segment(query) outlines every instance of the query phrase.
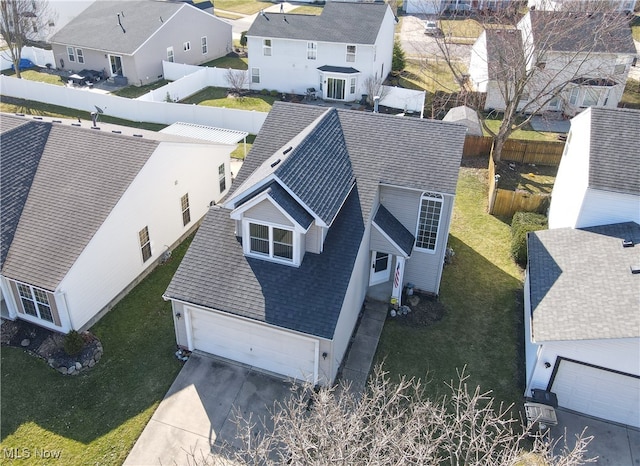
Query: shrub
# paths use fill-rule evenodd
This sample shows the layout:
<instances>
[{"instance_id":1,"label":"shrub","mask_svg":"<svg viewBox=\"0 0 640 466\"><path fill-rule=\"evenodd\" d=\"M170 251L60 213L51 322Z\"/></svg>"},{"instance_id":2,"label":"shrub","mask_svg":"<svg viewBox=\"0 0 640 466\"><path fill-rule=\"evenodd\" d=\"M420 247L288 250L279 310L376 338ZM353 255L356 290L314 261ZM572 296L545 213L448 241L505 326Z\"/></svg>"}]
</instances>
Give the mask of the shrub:
<instances>
[{"instance_id":1,"label":"shrub","mask_svg":"<svg viewBox=\"0 0 640 466\"><path fill-rule=\"evenodd\" d=\"M394 41L392 61L392 72L399 73L404 70L406 64L406 60L404 51L399 41Z\"/></svg>"},{"instance_id":2,"label":"shrub","mask_svg":"<svg viewBox=\"0 0 640 466\"><path fill-rule=\"evenodd\" d=\"M533 231L542 230L547 228L547 219L544 215L530 212L516 212L513 217L511 225L511 255L518 264L524 267L527 262L527 233Z\"/></svg>"},{"instance_id":3,"label":"shrub","mask_svg":"<svg viewBox=\"0 0 640 466\"><path fill-rule=\"evenodd\" d=\"M269 94L269 90L267 89L262 89L260 92L261 95L267 95Z\"/></svg>"},{"instance_id":4,"label":"shrub","mask_svg":"<svg viewBox=\"0 0 640 466\"><path fill-rule=\"evenodd\" d=\"M69 356L73 356L79 353L82 349L84 345L84 340L82 336L77 331L73 330L67 334L64 341L64 350Z\"/></svg>"},{"instance_id":5,"label":"shrub","mask_svg":"<svg viewBox=\"0 0 640 466\"><path fill-rule=\"evenodd\" d=\"M276 90L271 90L270 92L270 96L273 97L277 97L279 94L280 93Z\"/></svg>"}]
</instances>

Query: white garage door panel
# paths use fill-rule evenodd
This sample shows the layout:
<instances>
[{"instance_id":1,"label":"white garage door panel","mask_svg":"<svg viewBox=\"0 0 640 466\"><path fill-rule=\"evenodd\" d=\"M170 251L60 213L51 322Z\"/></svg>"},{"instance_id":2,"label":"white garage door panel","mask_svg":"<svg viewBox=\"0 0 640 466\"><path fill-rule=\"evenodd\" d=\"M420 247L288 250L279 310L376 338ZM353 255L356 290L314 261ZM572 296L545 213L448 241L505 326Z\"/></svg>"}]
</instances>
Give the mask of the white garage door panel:
<instances>
[{"instance_id":1,"label":"white garage door panel","mask_svg":"<svg viewBox=\"0 0 640 466\"><path fill-rule=\"evenodd\" d=\"M600 418L633 426L640 427L640 379L568 361L562 359L552 386L551 391L557 394L559 406Z\"/></svg>"},{"instance_id":2,"label":"white garage door panel","mask_svg":"<svg viewBox=\"0 0 640 466\"><path fill-rule=\"evenodd\" d=\"M192 333L193 348L209 353L290 377L315 382L316 373L317 341L263 326L246 320L225 316L215 313L190 309Z\"/></svg>"}]
</instances>

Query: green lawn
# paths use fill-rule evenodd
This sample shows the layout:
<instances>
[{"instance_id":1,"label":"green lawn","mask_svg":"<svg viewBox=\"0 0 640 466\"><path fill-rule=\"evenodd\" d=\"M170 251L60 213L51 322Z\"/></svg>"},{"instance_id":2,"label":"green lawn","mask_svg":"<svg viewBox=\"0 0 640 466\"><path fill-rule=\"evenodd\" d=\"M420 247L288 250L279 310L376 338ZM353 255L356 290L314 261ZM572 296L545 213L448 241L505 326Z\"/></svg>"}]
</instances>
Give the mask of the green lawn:
<instances>
[{"instance_id":1,"label":"green lawn","mask_svg":"<svg viewBox=\"0 0 640 466\"><path fill-rule=\"evenodd\" d=\"M131 85L111 93L111 94L116 95L122 97L134 99L143 95L151 91L159 88L169 83L169 81L165 80L160 80L153 83L147 85L141 86L135 86Z\"/></svg>"},{"instance_id":2,"label":"green lawn","mask_svg":"<svg viewBox=\"0 0 640 466\"><path fill-rule=\"evenodd\" d=\"M411 89L423 89L431 93L438 91L453 92L459 91L459 85L456 83L450 70L444 62L430 61L407 60L405 69L401 74L399 81L399 86Z\"/></svg>"},{"instance_id":3,"label":"green lawn","mask_svg":"<svg viewBox=\"0 0 640 466\"><path fill-rule=\"evenodd\" d=\"M43 116L55 118L80 118L84 120L91 120L90 112L38 102L11 98L4 96L0 96L0 111L10 113L21 113L26 115ZM104 122L154 131L158 131L166 127L166 125L141 122L135 122L112 117L103 114L99 119Z\"/></svg>"},{"instance_id":4,"label":"green lawn","mask_svg":"<svg viewBox=\"0 0 640 466\"><path fill-rule=\"evenodd\" d=\"M293 9L289 13L295 14L316 15L320 15L323 10L323 5L305 5Z\"/></svg>"},{"instance_id":5,"label":"green lawn","mask_svg":"<svg viewBox=\"0 0 640 466\"><path fill-rule=\"evenodd\" d=\"M640 81L631 79L629 79L626 84L624 92L620 102L618 106L622 107L640 109Z\"/></svg>"},{"instance_id":6,"label":"green lawn","mask_svg":"<svg viewBox=\"0 0 640 466\"><path fill-rule=\"evenodd\" d=\"M472 43L479 37L483 30L483 26L476 20L467 18L468 19L439 20L439 25L445 36L449 36L453 38L457 38L468 39L472 41Z\"/></svg>"},{"instance_id":7,"label":"green lawn","mask_svg":"<svg viewBox=\"0 0 640 466\"><path fill-rule=\"evenodd\" d=\"M42 82L55 85L63 86L67 83L60 76L53 74L41 71L37 69L29 69L21 71L21 78L26 80ZM4 70L2 73L3 75L15 77L15 72L11 70Z\"/></svg>"},{"instance_id":8,"label":"green lawn","mask_svg":"<svg viewBox=\"0 0 640 466\"><path fill-rule=\"evenodd\" d=\"M273 5L273 3L268 1L252 0L215 0L215 10L223 10L248 15L259 12L261 10Z\"/></svg>"},{"instance_id":9,"label":"green lawn","mask_svg":"<svg viewBox=\"0 0 640 466\"><path fill-rule=\"evenodd\" d=\"M256 95L241 97L227 97L227 89L223 88L209 87L180 102L184 103L218 107L231 108L235 109L250 110L269 112L276 98L269 95Z\"/></svg>"},{"instance_id":10,"label":"green lawn","mask_svg":"<svg viewBox=\"0 0 640 466\"><path fill-rule=\"evenodd\" d=\"M225 56L208 62L202 65L204 66L221 68L228 69L228 68L240 70L248 70L248 58L233 57L229 57Z\"/></svg>"},{"instance_id":11,"label":"green lawn","mask_svg":"<svg viewBox=\"0 0 640 466\"><path fill-rule=\"evenodd\" d=\"M456 378L456 370L467 366L472 386L479 385L485 390L492 390L498 401L517 402L522 395L523 359L521 349L523 334L521 306L518 302L522 287L522 270L515 265L509 254L510 228L508 224L486 213L487 201L487 169L461 168L449 241L455 252L453 263L444 268L439 300L447 307L442 321L424 327L410 327L389 319L385 324L376 355L377 361L385 360L385 367L394 378L403 375L414 376L429 380L427 395L437 396L448 393L443 383Z\"/></svg>"},{"instance_id":12,"label":"green lawn","mask_svg":"<svg viewBox=\"0 0 640 466\"><path fill-rule=\"evenodd\" d=\"M244 143L241 141L236 149L230 154L232 158L244 160L245 156L245 150ZM247 139L246 144L246 153L249 154L256 137L256 135L249 134L246 139Z\"/></svg>"},{"instance_id":13,"label":"green lawn","mask_svg":"<svg viewBox=\"0 0 640 466\"><path fill-rule=\"evenodd\" d=\"M558 137L557 133L536 131L526 124L523 128L515 131L510 135L509 139L520 139L540 141L558 141ZM502 121L498 119L487 119L486 123L496 134ZM484 130L486 136L490 135Z\"/></svg>"},{"instance_id":14,"label":"green lawn","mask_svg":"<svg viewBox=\"0 0 640 466\"><path fill-rule=\"evenodd\" d=\"M162 295L189 245L190 238L173 251L171 259L153 272L96 325L91 330L103 342L104 354L100 362L91 370L76 377L63 376L47 366L45 362L14 348L2 347L1 449L28 448L33 452L35 448L61 452L61 465L121 465L182 366L174 356L175 338L170 303L163 300Z\"/></svg>"}]
</instances>

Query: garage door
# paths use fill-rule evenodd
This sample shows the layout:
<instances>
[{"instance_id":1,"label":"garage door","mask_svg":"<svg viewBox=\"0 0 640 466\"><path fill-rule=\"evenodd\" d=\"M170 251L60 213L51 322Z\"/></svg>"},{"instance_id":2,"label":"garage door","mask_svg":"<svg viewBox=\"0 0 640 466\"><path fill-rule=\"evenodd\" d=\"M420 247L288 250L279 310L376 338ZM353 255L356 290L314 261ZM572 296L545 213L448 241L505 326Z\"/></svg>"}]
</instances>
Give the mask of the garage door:
<instances>
[{"instance_id":1,"label":"garage door","mask_svg":"<svg viewBox=\"0 0 640 466\"><path fill-rule=\"evenodd\" d=\"M306 380L317 383L318 340L300 336L263 325L248 320L195 309L188 309L192 326L191 337L194 349L216 355L299 380Z\"/></svg>"},{"instance_id":2,"label":"garage door","mask_svg":"<svg viewBox=\"0 0 640 466\"><path fill-rule=\"evenodd\" d=\"M640 428L640 379L566 360L561 360L557 373L550 390L557 394L559 406L600 418Z\"/></svg>"}]
</instances>

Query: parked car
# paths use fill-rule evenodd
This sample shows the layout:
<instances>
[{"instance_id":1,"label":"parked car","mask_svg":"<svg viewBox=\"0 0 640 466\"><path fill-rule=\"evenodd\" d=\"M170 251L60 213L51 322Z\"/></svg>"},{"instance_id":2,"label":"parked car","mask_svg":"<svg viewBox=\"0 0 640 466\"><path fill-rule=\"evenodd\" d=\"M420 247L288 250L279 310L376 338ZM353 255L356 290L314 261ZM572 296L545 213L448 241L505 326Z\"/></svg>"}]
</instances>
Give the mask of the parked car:
<instances>
[{"instance_id":1,"label":"parked car","mask_svg":"<svg viewBox=\"0 0 640 466\"><path fill-rule=\"evenodd\" d=\"M18 65L20 70L21 70L27 69L35 67L35 64L30 60L29 59L21 58ZM15 72L15 68L13 63L11 66L11 70Z\"/></svg>"},{"instance_id":2,"label":"parked car","mask_svg":"<svg viewBox=\"0 0 640 466\"><path fill-rule=\"evenodd\" d=\"M437 22L433 20L427 20L425 23L425 29L424 33L428 35L434 36L438 36L442 35L442 31L439 27Z\"/></svg>"}]
</instances>

